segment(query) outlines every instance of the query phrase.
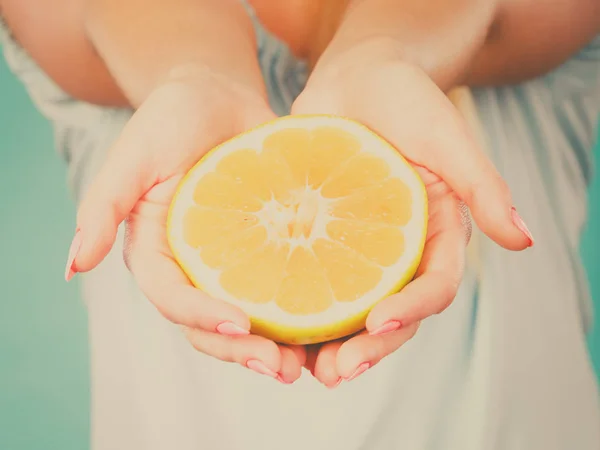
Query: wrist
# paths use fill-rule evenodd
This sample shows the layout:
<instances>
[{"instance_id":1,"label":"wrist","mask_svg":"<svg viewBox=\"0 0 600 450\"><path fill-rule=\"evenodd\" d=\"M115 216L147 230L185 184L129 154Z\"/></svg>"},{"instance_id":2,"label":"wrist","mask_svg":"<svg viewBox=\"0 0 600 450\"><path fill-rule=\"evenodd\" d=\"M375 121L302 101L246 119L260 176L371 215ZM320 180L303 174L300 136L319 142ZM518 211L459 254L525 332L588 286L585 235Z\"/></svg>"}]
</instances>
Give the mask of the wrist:
<instances>
[{"instance_id":1,"label":"wrist","mask_svg":"<svg viewBox=\"0 0 600 450\"><path fill-rule=\"evenodd\" d=\"M174 66L167 70L165 77L157 84L190 83L200 85L207 83L217 83L221 85L228 85L235 90L246 91L266 99L266 92L262 78L248 75L240 71L223 70L205 63L187 63Z\"/></svg>"},{"instance_id":2,"label":"wrist","mask_svg":"<svg viewBox=\"0 0 600 450\"><path fill-rule=\"evenodd\" d=\"M340 86L345 81L359 73L370 72L389 65L402 65L416 69L422 69L409 54L406 47L402 46L398 40L388 36L371 36L346 46L331 47L324 53L311 74L307 87L313 87L318 85L329 86Z\"/></svg>"},{"instance_id":3,"label":"wrist","mask_svg":"<svg viewBox=\"0 0 600 450\"><path fill-rule=\"evenodd\" d=\"M334 80L342 80L347 73L354 71L375 70L379 67L386 66L391 64L411 67L422 72L427 76L444 92L464 83L473 58L479 49L483 45L484 39L477 40L464 47L462 51L452 51L448 49L431 47L425 51L422 47L413 47L405 45L402 41L388 36L378 36L368 38L330 54L325 53L311 74L311 80L321 79Z\"/></svg>"},{"instance_id":4,"label":"wrist","mask_svg":"<svg viewBox=\"0 0 600 450\"><path fill-rule=\"evenodd\" d=\"M236 98L245 105L253 104L259 106L269 105L266 91L262 83L252 83L245 79L231 76L228 71L220 71L206 64L191 63L174 66L167 71L165 77L157 83L149 94L150 95L158 91L174 93L181 95L195 98L198 103L222 103L224 96Z\"/></svg>"}]
</instances>

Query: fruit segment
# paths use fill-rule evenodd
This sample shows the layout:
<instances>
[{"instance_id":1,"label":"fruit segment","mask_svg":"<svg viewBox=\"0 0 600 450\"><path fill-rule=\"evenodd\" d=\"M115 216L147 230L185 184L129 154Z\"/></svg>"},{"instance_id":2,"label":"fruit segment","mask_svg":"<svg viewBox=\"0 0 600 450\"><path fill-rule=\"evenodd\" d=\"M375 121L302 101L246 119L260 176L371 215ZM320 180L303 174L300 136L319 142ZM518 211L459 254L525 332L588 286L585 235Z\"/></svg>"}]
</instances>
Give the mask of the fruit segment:
<instances>
[{"instance_id":1,"label":"fruit segment","mask_svg":"<svg viewBox=\"0 0 600 450\"><path fill-rule=\"evenodd\" d=\"M220 277L221 286L229 293L236 298L254 303L267 303L272 301L281 283L290 246L286 243L282 244L271 242L252 254L243 261L223 271Z\"/></svg>"},{"instance_id":2,"label":"fruit segment","mask_svg":"<svg viewBox=\"0 0 600 450\"><path fill-rule=\"evenodd\" d=\"M185 242L191 247L196 248L210 243L223 238L230 238L238 234L242 231L258 224L258 218L251 214L238 211L217 210L195 207L190 207L186 212L183 221L183 232Z\"/></svg>"},{"instance_id":3,"label":"fruit segment","mask_svg":"<svg viewBox=\"0 0 600 450\"><path fill-rule=\"evenodd\" d=\"M285 158L278 148L270 148L262 150L261 159L273 198L281 204L287 206L293 199L296 192L305 186L305 182L302 182L296 178Z\"/></svg>"},{"instance_id":4,"label":"fruit segment","mask_svg":"<svg viewBox=\"0 0 600 450\"><path fill-rule=\"evenodd\" d=\"M320 127L312 130L312 139L310 143L309 154L307 157L309 166L308 171L308 184L315 189L319 188L334 170L359 152L361 145L359 140L346 131L331 127Z\"/></svg>"},{"instance_id":5,"label":"fruit segment","mask_svg":"<svg viewBox=\"0 0 600 450\"><path fill-rule=\"evenodd\" d=\"M322 195L326 198L337 198L346 196L362 188L376 184L386 179L390 173L388 164L382 159L370 154L361 154L351 159L332 174L330 178L323 184L322 191Z\"/></svg>"},{"instance_id":6,"label":"fruit segment","mask_svg":"<svg viewBox=\"0 0 600 450\"><path fill-rule=\"evenodd\" d=\"M224 157L217 165L217 172L229 176L241 185L245 191L262 200L266 201L270 199L271 195L266 176L266 172L258 152L248 149L242 149Z\"/></svg>"},{"instance_id":7,"label":"fruit segment","mask_svg":"<svg viewBox=\"0 0 600 450\"><path fill-rule=\"evenodd\" d=\"M317 239L312 246L320 265L324 270L336 300L343 302L353 302L377 286L383 275L382 269L376 265L349 248L339 243L323 239Z\"/></svg>"},{"instance_id":8,"label":"fruit segment","mask_svg":"<svg viewBox=\"0 0 600 450\"><path fill-rule=\"evenodd\" d=\"M291 314L302 315L315 314L327 310L333 303L332 293L324 271L318 262L313 252L305 247L295 247L286 265L284 278L275 300L277 305L283 310Z\"/></svg>"},{"instance_id":9,"label":"fruit segment","mask_svg":"<svg viewBox=\"0 0 600 450\"><path fill-rule=\"evenodd\" d=\"M374 186L364 188L348 196L335 201L330 213L333 217L343 219L355 219L363 221L376 222L400 226L406 225L411 217L411 193L409 189L400 179L391 178Z\"/></svg>"},{"instance_id":10,"label":"fruit segment","mask_svg":"<svg viewBox=\"0 0 600 450\"><path fill-rule=\"evenodd\" d=\"M210 267L216 269L221 269L229 267L249 257L256 251L266 244L267 236L267 230L262 226L257 226L242 231L237 235L220 238L202 248L200 255L203 261Z\"/></svg>"},{"instance_id":11,"label":"fruit segment","mask_svg":"<svg viewBox=\"0 0 600 450\"><path fill-rule=\"evenodd\" d=\"M263 145L264 152L275 152L283 156L289 167L291 173L296 185L305 185L308 175L309 161L307 157L307 153L310 147L311 134L307 129L301 129L290 128L284 130L278 131L265 138Z\"/></svg>"},{"instance_id":12,"label":"fruit segment","mask_svg":"<svg viewBox=\"0 0 600 450\"><path fill-rule=\"evenodd\" d=\"M329 237L352 249L374 262L385 267L393 265L400 258L404 251L404 236L401 230L397 227L374 223L352 220L335 220L328 223L326 227Z\"/></svg>"},{"instance_id":13,"label":"fruit segment","mask_svg":"<svg viewBox=\"0 0 600 450\"><path fill-rule=\"evenodd\" d=\"M210 172L198 181L193 196L195 203L201 206L242 211L256 212L261 209L263 203L260 198L253 195L241 182L237 182L233 177L216 172Z\"/></svg>"}]
</instances>

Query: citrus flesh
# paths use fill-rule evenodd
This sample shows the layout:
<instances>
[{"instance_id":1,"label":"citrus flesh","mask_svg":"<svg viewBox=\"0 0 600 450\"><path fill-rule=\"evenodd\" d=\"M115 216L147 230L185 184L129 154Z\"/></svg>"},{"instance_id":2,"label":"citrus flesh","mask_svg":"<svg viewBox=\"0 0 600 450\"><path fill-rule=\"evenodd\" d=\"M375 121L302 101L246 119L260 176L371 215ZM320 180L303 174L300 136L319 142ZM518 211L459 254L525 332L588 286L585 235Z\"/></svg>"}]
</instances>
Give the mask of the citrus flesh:
<instances>
[{"instance_id":1,"label":"citrus flesh","mask_svg":"<svg viewBox=\"0 0 600 450\"><path fill-rule=\"evenodd\" d=\"M177 261L194 285L211 295L240 307L251 319L253 333L287 344L310 344L336 339L363 329L367 314L377 302L402 288L412 279L420 262L427 227L427 197L422 181L412 168L390 144L362 125L348 119L329 116L287 116L258 127L221 144L199 161L184 177L172 201L167 224L169 245Z\"/></svg>"}]
</instances>

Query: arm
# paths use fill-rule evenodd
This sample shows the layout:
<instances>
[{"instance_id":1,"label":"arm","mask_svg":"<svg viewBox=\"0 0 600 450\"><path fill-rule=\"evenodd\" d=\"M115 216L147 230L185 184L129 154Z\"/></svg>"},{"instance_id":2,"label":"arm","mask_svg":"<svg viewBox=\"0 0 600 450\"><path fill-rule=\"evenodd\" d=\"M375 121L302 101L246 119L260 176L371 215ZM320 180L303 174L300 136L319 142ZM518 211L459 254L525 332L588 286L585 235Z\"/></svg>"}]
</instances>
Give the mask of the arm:
<instances>
[{"instance_id":1,"label":"arm","mask_svg":"<svg viewBox=\"0 0 600 450\"><path fill-rule=\"evenodd\" d=\"M151 90L177 68L210 67L212 71L229 76L235 81L248 85L260 92L264 91L256 57L254 34L250 20L238 0L223 0L216 2L209 0L58 0L51 2L36 0L0 0L0 9L14 36L46 73L65 91L76 98L98 104L114 106L139 105Z\"/></svg>"},{"instance_id":2,"label":"arm","mask_svg":"<svg viewBox=\"0 0 600 450\"><path fill-rule=\"evenodd\" d=\"M184 327L186 337L197 350L221 360L236 363L287 383L293 382L300 376L304 350L292 351L264 338L250 334L250 320L244 312L232 304L209 297L194 287L172 254L165 230L170 205L181 178L211 149L236 135L275 117L268 105L256 54L254 34L251 22L238 0L90 0L85 23L91 40L134 107L141 104L107 153L107 158L82 200L78 210L75 252L67 264L67 278L74 272L92 270L106 255L113 245L120 222L126 221L125 261L142 292L168 320Z\"/></svg>"},{"instance_id":3,"label":"arm","mask_svg":"<svg viewBox=\"0 0 600 450\"><path fill-rule=\"evenodd\" d=\"M444 90L453 86L456 80L462 77L474 55L484 42L489 28L493 21L496 8L497 0L431 0L425 2L421 0L351 0L348 8L334 37L315 68L315 73L320 74L329 71L333 66L341 72L354 61L361 60L361 64L365 64L369 61L378 62L389 60L402 61L420 68Z\"/></svg>"},{"instance_id":4,"label":"arm","mask_svg":"<svg viewBox=\"0 0 600 450\"><path fill-rule=\"evenodd\" d=\"M128 102L86 36L83 23L84 0L55 0L51 2L36 0L0 0L0 12L15 39L27 52L48 77L54 81L62 90L71 96L95 104L117 106L126 106Z\"/></svg>"},{"instance_id":5,"label":"arm","mask_svg":"<svg viewBox=\"0 0 600 450\"><path fill-rule=\"evenodd\" d=\"M62 22L65 26L77 24L74 36L101 56L96 59L106 66L131 105L138 107L108 149L104 140L93 151L102 153L104 162L82 194L78 209L75 235L69 253L65 274L67 281L77 272L86 272L96 267L113 248L121 223L125 222L127 240L123 247L127 266L141 291L165 318L185 328L188 339L197 350L224 361L235 362L288 383L295 381L300 375L305 354L303 349L292 350L250 333L250 320L243 311L231 304L209 297L194 287L171 253L165 230L170 205L180 180L208 151L226 140L274 117L267 103L256 57L253 31L248 16L236 0L56 0L52 2L37 0L0 0L22 19L17 27L11 19L11 28L22 37L31 32L30 48L35 48L39 59L44 57L44 46L35 47L32 42L40 42L40 34L53 39L40 15L38 31L26 17L36 5L50 14L44 3L63 6L72 1L83 3L74 18ZM74 82L69 76L78 62L62 58L69 68L59 73L57 64L53 64L55 80L59 79L63 86ZM94 78L83 78L80 85L88 95L97 95L88 82ZM59 16L71 14L62 8L54 12ZM53 51L61 51L60 45L54 45Z\"/></svg>"},{"instance_id":6,"label":"arm","mask_svg":"<svg viewBox=\"0 0 600 450\"><path fill-rule=\"evenodd\" d=\"M600 32L600 3L596 0L579 0L544 2L533 0L504 0L498 9L494 23L490 30L485 44L478 52L469 71L466 83L470 85L494 85L521 82L544 74L559 66L583 47Z\"/></svg>"},{"instance_id":7,"label":"arm","mask_svg":"<svg viewBox=\"0 0 600 450\"><path fill-rule=\"evenodd\" d=\"M315 69L325 72L330 66L343 67L345 63L355 59L358 51L361 58L395 59L404 61L421 68L445 91L458 84L484 85L520 82L541 75L558 66L600 32L600 3L595 0L574 0L559 2L541 2L537 0L464 0L423 2L419 0L353 0L350 4L335 36Z\"/></svg>"},{"instance_id":8,"label":"arm","mask_svg":"<svg viewBox=\"0 0 600 450\"><path fill-rule=\"evenodd\" d=\"M334 370L327 366L324 371L318 363L311 367L317 378L327 385L335 384L339 378L352 379L404 344L415 332L419 322L446 309L456 296L464 274L466 249L470 233L470 215L481 231L498 244L510 250L522 250L533 245L531 234L515 209L510 190L492 162L481 150L474 134L444 93L463 79L474 56L484 43L496 11L496 3L485 0L422 1L418 0L358 0L351 4L330 46L317 64L306 89L295 103L293 112L308 114L317 112L348 117L366 125L387 140L412 164L424 183L427 191L429 217L423 254L415 279L400 291L377 304L366 319L366 333L322 346L315 360L335 361Z\"/></svg>"},{"instance_id":9,"label":"arm","mask_svg":"<svg viewBox=\"0 0 600 450\"><path fill-rule=\"evenodd\" d=\"M253 28L249 18L238 0L222 0L217 2L210 0L89 0L85 16L85 26L90 40L133 105L137 106L155 86L171 75L174 70L182 71L210 68L211 71L225 76L260 93L264 93L264 87L257 60Z\"/></svg>"}]
</instances>

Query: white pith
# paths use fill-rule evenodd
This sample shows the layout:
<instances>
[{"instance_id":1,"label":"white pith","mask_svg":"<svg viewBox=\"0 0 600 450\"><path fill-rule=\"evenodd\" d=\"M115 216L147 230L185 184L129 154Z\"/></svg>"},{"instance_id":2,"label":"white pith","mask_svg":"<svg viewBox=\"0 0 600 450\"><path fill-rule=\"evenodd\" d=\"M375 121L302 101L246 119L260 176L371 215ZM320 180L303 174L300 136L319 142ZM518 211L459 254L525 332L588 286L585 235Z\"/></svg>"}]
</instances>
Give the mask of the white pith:
<instances>
[{"instance_id":1,"label":"white pith","mask_svg":"<svg viewBox=\"0 0 600 450\"><path fill-rule=\"evenodd\" d=\"M315 116L311 117L286 117L256 129L239 138L225 143L215 152L209 155L191 171L172 206L170 220L171 243L180 262L194 281L208 294L238 306L250 316L265 321L277 323L283 327L306 328L320 327L341 322L364 311L391 292L419 255L426 227L426 209L424 188L418 176L402 159L396 150L364 127L354 122L334 117ZM319 314L302 316L290 314L280 309L274 301L266 304L255 304L235 298L221 287L219 280L221 271L210 268L201 261L199 249L188 246L183 237L184 214L194 204L193 195L197 182L206 174L213 171L220 160L233 152L243 149L253 149L260 153L266 137L279 130L290 128L312 129L324 126L338 127L354 135L362 144L361 152L377 156L388 162L391 177L399 178L409 187L412 197L411 219L406 226L401 227L405 240L405 251L395 264L389 267L383 267L383 276L379 284L361 298L353 302L336 302L327 310ZM330 239L326 231L326 226L331 217L326 214L330 204L335 200L323 198L308 186L305 191L298 192L299 207L297 212L281 206L274 199L265 203L262 210L255 214L266 228L270 240L286 239L294 247L300 245L310 246L318 238ZM284 238L281 231L292 220L309 219L317 208L310 237ZM279 226L268 225L272 221L279 222Z\"/></svg>"}]
</instances>

